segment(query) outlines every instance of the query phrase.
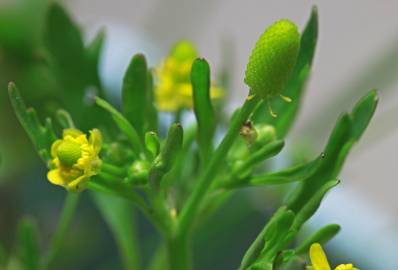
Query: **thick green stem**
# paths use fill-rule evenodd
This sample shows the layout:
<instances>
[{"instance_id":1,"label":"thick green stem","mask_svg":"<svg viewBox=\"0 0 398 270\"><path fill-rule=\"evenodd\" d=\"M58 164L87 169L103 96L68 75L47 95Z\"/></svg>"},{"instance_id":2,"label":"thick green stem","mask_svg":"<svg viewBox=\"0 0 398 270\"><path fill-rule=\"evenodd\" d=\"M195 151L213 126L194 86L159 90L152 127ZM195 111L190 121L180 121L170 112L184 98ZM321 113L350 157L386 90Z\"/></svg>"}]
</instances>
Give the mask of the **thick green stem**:
<instances>
[{"instance_id":1,"label":"thick green stem","mask_svg":"<svg viewBox=\"0 0 398 270\"><path fill-rule=\"evenodd\" d=\"M200 208L200 205L211 185L212 181L219 171L222 163L225 162L225 157L239 133L240 129L243 124L249 117L254 108L259 101L259 98L255 96L249 96L246 100L239 112L233 119L227 133L218 147L203 173L199 178L198 182L181 213L178 222L178 229L181 234L185 235L190 228Z\"/></svg>"},{"instance_id":2,"label":"thick green stem","mask_svg":"<svg viewBox=\"0 0 398 270\"><path fill-rule=\"evenodd\" d=\"M64 205L59 221L58 226L52 238L48 252L47 256L44 258L43 269L50 269L51 265L54 261L59 253L61 247L63 242L64 242L66 233L70 226L71 221L76 209L78 202L79 198L79 194L72 193L68 192L65 200Z\"/></svg>"},{"instance_id":3,"label":"thick green stem","mask_svg":"<svg viewBox=\"0 0 398 270\"><path fill-rule=\"evenodd\" d=\"M186 235L181 235L177 234L170 237L167 241L167 246L168 262L169 270L188 270L192 269L191 258L191 251L189 247L189 237Z\"/></svg>"}]
</instances>

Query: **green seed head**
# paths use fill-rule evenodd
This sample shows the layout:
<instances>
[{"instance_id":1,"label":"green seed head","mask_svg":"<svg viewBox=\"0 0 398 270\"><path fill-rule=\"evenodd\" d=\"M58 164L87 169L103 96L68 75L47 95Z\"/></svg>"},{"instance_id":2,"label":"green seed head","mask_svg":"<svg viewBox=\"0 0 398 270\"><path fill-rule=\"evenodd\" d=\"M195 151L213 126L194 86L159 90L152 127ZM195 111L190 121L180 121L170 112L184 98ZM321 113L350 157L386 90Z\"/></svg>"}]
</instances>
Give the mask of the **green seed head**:
<instances>
[{"instance_id":1,"label":"green seed head","mask_svg":"<svg viewBox=\"0 0 398 270\"><path fill-rule=\"evenodd\" d=\"M300 44L300 35L295 24L285 19L276 22L268 28L259 38L250 56L246 69L245 78L245 82L251 89L254 93L265 99L272 97L281 93L288 80L296 62Z\"/></svg>"},{"instance_id":2,"label":"green seed head","mask_svg":"<svg viewBox=\"0 0 398 270\"><path fill-rule=\"evenodd\" d=\"M67 166L73 166L78 160L81 156L81 149L79 144L74 142L67 141L63 141L59 146L57 150L57 155L62 165Z\"/></svg>"}]
</instances>

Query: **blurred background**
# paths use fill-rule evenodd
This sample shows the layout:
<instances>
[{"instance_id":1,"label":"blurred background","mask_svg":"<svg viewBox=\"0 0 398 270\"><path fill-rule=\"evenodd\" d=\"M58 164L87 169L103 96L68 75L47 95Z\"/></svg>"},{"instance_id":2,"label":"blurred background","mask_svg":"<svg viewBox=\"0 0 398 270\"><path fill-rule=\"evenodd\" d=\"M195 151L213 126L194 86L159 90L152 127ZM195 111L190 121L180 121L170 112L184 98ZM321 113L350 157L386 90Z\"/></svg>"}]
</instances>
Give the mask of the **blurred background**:
<instances>
[{"instance_id":1,"label":"blurred background","mask_svg":"<svg viewBox=\"0 0 398 270\"><path fill-rule=\"evenodd\" d=\"M123 75L131 56L138 52L144 52L151 66L158 64L177 39L190 39L196 44L201 55L209 61L215 76L226 73L230 79L228 110L238 107L248 92L243 80L246 62L254 43L266 26L281 18L289 18L303 28L309 17L312 6L317 4L319 15L319 36L312 73L299 117L288 138L287 147L283 156L298 157L303 153L312 156L321 151L340 112L350 110L356 100L372 88L379 89L380 102L375 116L363 138L349 156L341 176L342 184L330 193L315 216L307 227L309 233L328 223L339 223L343 230L326 248L336 262L354 262L361 269L397 270L398 266L396 256L398 237L398 203L396 173L397 126L395 116L398 112L398 95L393 93L398 87L398 2L390 0L372 1L269 1L252 0L244 2L236 0L148 0L144 1L126 0L71 0L62 2L70 14L83 30L85 42L91 41L100 29L105 29L106 41L100 64L100 74L104 88L114 100L118 100ZM65 192L47 182L44 168L10 109L6 91L8 81L15 80L29 103L36 107L43 103L45 98L55 94L40 88L40 82L45 79L51 84L51 77L45 70L35 65L35 54L26 49L38 47L48 0L0 0L0 150L2 164L0 170L0 239L7 249L11 249L17 220L24 214L36 219L45 244L55 225ZM232 200L227 207L216 214L216 218L226 224L239 224L239 228L203 231L198 238L195 254L201 254L195 269L234 269L238 263L243 251L262 227L267 217L282 199L280 189L249 191L237 195L240 200ZM120 269L117 252L108 228L87 196L84 196L65 249L64 269ZM147 239L141 244L144 260L153 252L156 239L152 228L137 214L139 239ZM214 261L215 253L223 255L223 261ZM18 31L9 31L11 23ZM283 158L276 162L281 165L285 162ZM235 215L241 210L244 215Z\"/></svg>"}]
</instances>

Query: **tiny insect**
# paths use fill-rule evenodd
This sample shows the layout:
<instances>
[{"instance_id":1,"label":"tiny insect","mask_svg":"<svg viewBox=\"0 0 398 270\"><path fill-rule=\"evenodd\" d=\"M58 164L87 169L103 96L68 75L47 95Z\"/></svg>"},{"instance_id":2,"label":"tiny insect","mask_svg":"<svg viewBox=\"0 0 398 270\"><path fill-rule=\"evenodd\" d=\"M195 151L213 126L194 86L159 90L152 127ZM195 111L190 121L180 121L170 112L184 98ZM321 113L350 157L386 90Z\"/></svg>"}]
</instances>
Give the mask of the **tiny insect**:
<instances>
[{"instance_id":1,"label":"tiny insect","mask_svg":"<svg viewBox=\"0 0 398 270\"><path fill-rule=\"evenodd\" d=\"M278 117L272 110L270 103L271 98L278 96L287 102L292 102L291 98L280 94L285 87L295 65L299 51L300 45L300 35L296 25L288 20L284 19L276 22L266 29L257 41L254 48L251 53L246 69L244 82L250 87L253 94L258 95L266 101L271 116Z\"/></svg>"}]
</instances>

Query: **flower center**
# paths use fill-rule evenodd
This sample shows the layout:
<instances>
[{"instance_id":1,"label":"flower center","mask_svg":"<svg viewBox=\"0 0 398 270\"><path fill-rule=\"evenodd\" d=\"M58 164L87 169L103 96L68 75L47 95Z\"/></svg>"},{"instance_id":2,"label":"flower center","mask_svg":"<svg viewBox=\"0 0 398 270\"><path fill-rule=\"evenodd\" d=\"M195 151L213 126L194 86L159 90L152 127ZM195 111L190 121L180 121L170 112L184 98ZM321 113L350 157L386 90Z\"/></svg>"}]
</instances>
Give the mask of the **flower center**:
<instances>
[{"instance_id":1,"label":"flower center","mask_svg":"<svg viewBox=\"0 0 398 270\"><path fill-rule=\"evenodd\" d=\"M63 141L59 146L57 150L57 155L62 165L71 167L72 166L77 162L77 160L81 157L82 153L80 145L78 143L67 141Z\"/></svg>"}]
</instances>

